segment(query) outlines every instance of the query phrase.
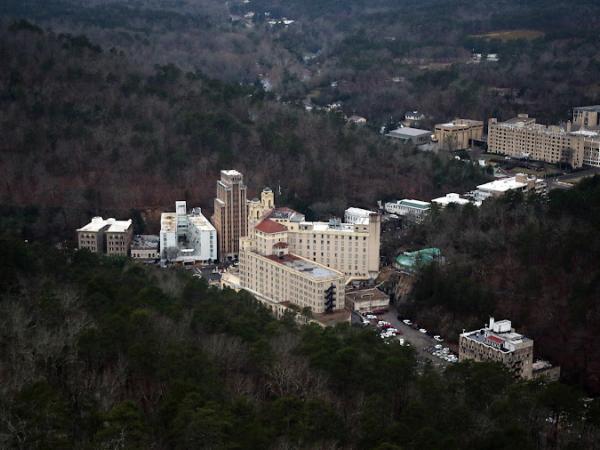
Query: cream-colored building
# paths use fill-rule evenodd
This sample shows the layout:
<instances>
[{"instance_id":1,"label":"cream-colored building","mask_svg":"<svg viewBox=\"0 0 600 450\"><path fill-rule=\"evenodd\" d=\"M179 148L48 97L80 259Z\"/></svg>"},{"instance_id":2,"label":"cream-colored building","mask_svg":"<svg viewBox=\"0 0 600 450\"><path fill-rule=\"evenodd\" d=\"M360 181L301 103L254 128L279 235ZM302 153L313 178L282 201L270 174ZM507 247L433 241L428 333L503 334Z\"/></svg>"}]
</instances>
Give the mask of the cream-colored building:
<instances>
[{"instance_id":1,"label":"cream-colored building","mask_svg":"<svg viewBox=\"0 0 600 450\"><path fill-rule=\"evenodd\" d=\"M481 329L460 334L459 341L459 361L471 360L480 361L495 361L503 364L516 376L528 380L533 377L533 340L515 332L509 320L496 321L491 317L489 325Z\"/></svg>"},{"instance_id":2,"label":"cream-colored building","mask_svg":"<svg viewBox=\"0 0 600 450\"><path fill-rule=\"evenodd\" d=\"M600 167L600 105L574 108L573 117L573 122L568 122L563 126L556 125L546 126L538 124L526 114L521 114L517 117L504 122L499 122L494 118L490 119L488 127L488 151L492 153L504 154L517 158L526 158L553 163L564 163L569 164L574 168L585 166Z\"/></svg>"},{"instance_id":3,"label":"cream-colored building","mask_svg":"<svg viewBox=\"0 0 600 450\"><path fill-rule=\"evenodd\" d=\"M345 283L344 274L289 252L287 227L267 218L256 224L253 235L240 240L239 268L240 283L243 288L254 294L256 298L267 305L278 316L293 306L301 310L308 307L313 314L331 313L345 309L344 290Z\"/></svg>"},{"instance_id":4,"label":"cream-colored building","mask_svg":"<svg viewBox=\"0 0 600 450\"><path fill-rule=\"evenodd\" d=\"M442 124L435 125L435 138L441 148L451 150L458 150L470 148L473 140L481 140L483 135L483 122L469 119L456 119L450 122Z\"/></svg>"},{"instance_id":5,"label":"cream-colored building","mask_svg":"<svg viewBox=\"0 0 600 450\"><path fill-rule=\"evenodd\" d=\"M365 312L370 312L388 308L390 303L390 296L376 288L365 289L348 291L345 294L346 307L352 311Z\"/></svg>"},{"instance_id":6,"label":"cream-colored building","mask_svg":"<svg viewBox=\"0 0 600 450\"><path fill-rule=\"evenodd\" d=\"M334 218L328 222L307 222L304 215L289 208L275 208L273 193L268 187L261 194L261 199L250 201L248 207L249 213L248 224L254 225L266 218L286 227L287 235L287 240L290 252L294 254L344 273L348 280L376 278L379 272L381 221L380 215L374 212L358 208L348 208L345 212L346 223ZM249 230L248 236L252 236L253 230Z\"/></svg>"},{"instance_id":7,"label":"cream-colored building","mask_svg":"<svg viewBox=\"0 0 600 450\"><path fill-rule=\"evenodd\" d=\"M127 256L132 238L133 232L132 220L121 221L113 218L104 219L101 217L94 217L87 225L77 230L78 236L78 247L81 249L85 248L94 253L104 253L115 256Z\"/></svg>"},{"instance_id":8,"label":"cream-colored building","mask_svg":"<svg viewBox=\"0 0 600 450\"><path fill-rule=\"evenodd\" d=\"M221 179L217 181L217 196L214 201L214 214L212 220L217 233L218 247L218 257L220 261L235 259L238 255L239 251L239 242L240 238L246 236L247 232L248 208L246 194L247 190L243 180L243 175L239 172L235 170L221 170Z\"/></svg>"}]
</instances>

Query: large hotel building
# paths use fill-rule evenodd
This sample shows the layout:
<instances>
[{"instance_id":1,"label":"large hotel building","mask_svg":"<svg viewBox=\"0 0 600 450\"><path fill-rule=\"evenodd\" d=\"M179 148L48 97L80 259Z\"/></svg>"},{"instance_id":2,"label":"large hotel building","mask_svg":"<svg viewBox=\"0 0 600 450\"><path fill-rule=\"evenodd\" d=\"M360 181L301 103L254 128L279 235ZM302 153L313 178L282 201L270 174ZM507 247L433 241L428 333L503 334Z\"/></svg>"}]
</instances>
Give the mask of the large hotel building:
<instances>
[{"instance_id":1,"label":"large hotel building","mask_svg":"<svg viewBox=\"0 0 600 450\"><path fill-rule=\"evenodd\" d=\"M257 223L261 220L267 218L285 227L287 232L287 241L290 253L294 254L343 273L348 280L356 279L361 280L377 277L379 271L381 218L379 214L370 211L357 208L350 208L345 211L344 222L338 219L332 219L328 222L313 222L305 221L304 215L288 208L275 208L272 190L266 187L261 194L261 200L251 200L248 207L249 213L248 222L250 226ZM250 237L253 230L249 230Z\"/></svg>"},{"instance_id":2,"label":"large hotel building","mask_svg":"<svg viewBox=\"0 0 600 450\"><path fill-rule=\"evenodd\" d=\"M251 236L240 240L239 269L241 286L253 294L260 301L267 305L279 317L287 310L295 307L299 309L309 308L313 314L332 313L344 309L345 305L344 293L345 279L344 274L290 252L288 244L288 230L285 226L266 217L256 225Z\"/></svg>"},{"instance_id":3,"label":"large hotel building","mask_svg":"<svg viewBox=\"0 0 600 450\"><path fill-rule=\"evenodd\" d=\"M565 126L559 125L544 126L536 123L535 119L530 117L526 114L521 114L516 117L505 122L498 122L496 118L489 119L488 130L488 152L502 154L517 158L527 158L551 163L568 164L574 168L585 166L600 167L600 105L574 108L572 124L569 120Z\"/></svg>"},{"instance_id":4,"label":"large hotel building","mask_svg":"<svg viewBox=\"0 0 600 450\"><path fill-rule=\"evenodd\" d=\"M221 170L221 179L217 181L217 196L214 201L214 214L212 220L217 233L218 247L218 257L220 261L235 259L238 255L239 251L239 238L246 236L247 230L247 220L248 216L247 209L246 187L243 181L243 175L239 172L235 170Z\"/></svg>"}]
</instances>

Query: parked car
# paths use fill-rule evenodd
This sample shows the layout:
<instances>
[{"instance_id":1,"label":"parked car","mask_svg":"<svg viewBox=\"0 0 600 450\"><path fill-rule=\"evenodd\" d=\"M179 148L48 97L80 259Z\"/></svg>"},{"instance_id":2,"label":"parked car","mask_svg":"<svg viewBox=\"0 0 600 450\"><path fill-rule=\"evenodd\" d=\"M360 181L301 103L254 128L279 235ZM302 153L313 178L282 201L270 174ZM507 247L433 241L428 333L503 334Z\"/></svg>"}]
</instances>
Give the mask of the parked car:
<instances>
[{"instance_id":1,"label":"parked car","mask_svg":"<svg viewBox=\"0 0 600 450\"><path fill-rule=\"evenodd\" d=\"M436 335L432 337L434 338L434 339L439 342L443 342L444 340L440 335Z\"/></svg>"},{"instance_id":2,"label":"parked car","mask_svg":"<svg viewBox=\"0 0 600 450\"><path fill-rule=\"evenodd\" d=\"M410 326L412 323L409 319L405 319L401 321L406 325Z\"/></svg>"},{"instance_id":3,"label":"parked car","mask_svg":"<svg viewBox=\"0 0 600 450\"><path fill-rule=\"evenodd\" d=\"M441 344L437 344L433 347L437 350L441 350L442 349L442 345Z\"/></svg>"},{"instance_id":4,"label":"parked car","mask_svg":"<svg viewBox=\"0 0 600 450\"><path fill-rule=\"evenodd\" d=\"M420 332L424 334L428 333L427 332L427 330L423 328L420 328L419 331Z\"/></svg>"}]
</instances>

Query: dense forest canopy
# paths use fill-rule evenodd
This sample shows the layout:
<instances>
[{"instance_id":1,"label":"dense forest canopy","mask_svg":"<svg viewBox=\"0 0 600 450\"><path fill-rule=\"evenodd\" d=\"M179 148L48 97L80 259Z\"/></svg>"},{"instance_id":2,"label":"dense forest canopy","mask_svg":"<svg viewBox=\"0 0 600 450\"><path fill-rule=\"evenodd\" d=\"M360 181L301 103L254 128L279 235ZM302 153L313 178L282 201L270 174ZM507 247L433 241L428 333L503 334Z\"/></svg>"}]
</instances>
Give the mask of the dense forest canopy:
<instances>
[{"instance_id":1,"label":"dense forest canopy","mask_svg":"<svg viewBox=\"0 0 600 450\"><path fill-rule=\"evenodd\" d=\"M173 64L157 65L147 69L132 64L126 54L112 50L107 51L84 36L46 32L27 22L16 22L0 32L0 54L6 69L0 73L0 98L1 118L0 169L4 176L0 190L1 202L6 205L57 208L48 221L48 211L41 211L46 221L66 230L81 225L92 214L128 215L131 208L152 211L172 207L174 201L183 199L211 210L219 169L234 167L244 173L253 193L265 186L281 186L283 202L314 215L340 214L349 204L370 206L378 199L403 195L427 197L450 190L466 191L485 178L478 168L451 159L448 155L435 156L398 146L364 129L349 128L336 114L313 114L272 100L259 88L211 80L199 72L186 72Z\"/></svg>"},{"instance_id":2,"label":"dense forest canopy","mask_svg":"<svg viewBox=\"0 0 600 450\"><path fill-rule=\"evenodd\" d=\"M317 326L297 327L291 319L276 320L248 294L211 288L187 272L153 268L119 258L102 257L83 251L64 251L3 236L0 240L0 378L0 447L26 449L100 448L227 449L401 449L434 448L457 449L563 448L590 447L599 438L600 402L583 400L580 392L563 384L515 383L500 365L459 363L440 374L429 367L417 367L413 351L396 343L385 345L373 330L345 326L323 329Z\"/></svg>"},{"instance_id":3,"label":"dense forest canopy","mask_svg":"<svg viewBox=\"0 0 600 450\"><path fill-rule=\"evenodd\" d=\"M104 47L123 49L140 65L175 63L186 70L199 70L210 77L236 82L252 83L261 77L268 78L276 93L287 101L300 103L309 99L317 106L342 100L345 114L360 113L379 127L389 119L399 120L406 110L419 109L428 115L429 123L445 121L460 116L483 120L490 116L506 118L520 112L528 112L547 123L568 119L570 107L599 102L600 88L597 75L600 68L599 42L600 4L592 0L574 3L564 0L504 1L412 0L286 1L266 0L225 2L214 0L150 1L114 1L53 0L48 2L7 0L0 8L0 15L13 19L28 18L57 31L87 35ZM471 53L498 53L499 63L472 64ZM295 20L288 26L269 24L269 20L284 18Z\"/></svg>"}]
</instances>

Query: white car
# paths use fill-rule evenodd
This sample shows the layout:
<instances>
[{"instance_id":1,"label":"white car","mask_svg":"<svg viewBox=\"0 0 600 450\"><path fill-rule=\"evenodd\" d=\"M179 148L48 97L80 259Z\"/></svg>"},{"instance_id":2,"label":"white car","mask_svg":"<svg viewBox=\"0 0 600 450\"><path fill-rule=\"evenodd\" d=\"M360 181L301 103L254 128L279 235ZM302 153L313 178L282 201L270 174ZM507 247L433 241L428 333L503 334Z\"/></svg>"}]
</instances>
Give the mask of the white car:
<instances>
[{"instance_id":1,"label":"white car","mask_svg":"<svg viewBox=\"0 0 600 450\"><path fill-rule=\"evenodd\" d=\"M427 333L427 330L423 328L420 328L419 331L420 332L424 334Z\"/></svg>"},{"instance_id":2,"label":"white car","mask_svg":"<svg viewBox=\"0 0 600 450\"><path fill-rule=\"evenodd\" d=\"M434 339L439 342L443 342L444 340L440 335L436 335L435 334Z\"/></svg>"},{"instance_id":3,"label":"white car","mask_svg":"<svg viewBox=\"0 0 600 450\"><path fill-rule=\"evenodd\" d=\"M410 320L406 319L405 318L402 322L406 325L410 325L409 326L413 323Z\"/></svg>"},{"instance_id":4,"label":"white car","mask_svg":"<svg viewBox=\"0 0 600 450\"><path fill-rule=\"evenodd\" d=\"M441 350L442 349L442 345L441 344L437 344L433 347L437 350Z\"/></svg>"},{"instance_id":5,"label":"white car","mask_svg":"<svg viewBox=\"0 0 600 450\"><path fill-rule=\"evenodd\" d=\"M374 320L377 319L377 316L371 314L367 314L369 315L366 315L366 319L370 320Z\"/></svg>"}]
</instances>

